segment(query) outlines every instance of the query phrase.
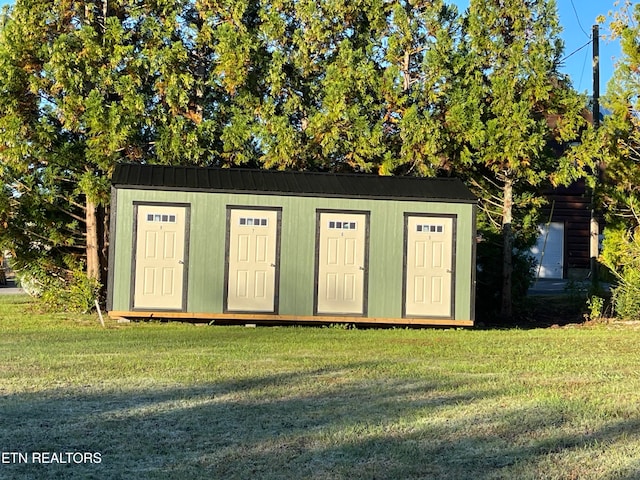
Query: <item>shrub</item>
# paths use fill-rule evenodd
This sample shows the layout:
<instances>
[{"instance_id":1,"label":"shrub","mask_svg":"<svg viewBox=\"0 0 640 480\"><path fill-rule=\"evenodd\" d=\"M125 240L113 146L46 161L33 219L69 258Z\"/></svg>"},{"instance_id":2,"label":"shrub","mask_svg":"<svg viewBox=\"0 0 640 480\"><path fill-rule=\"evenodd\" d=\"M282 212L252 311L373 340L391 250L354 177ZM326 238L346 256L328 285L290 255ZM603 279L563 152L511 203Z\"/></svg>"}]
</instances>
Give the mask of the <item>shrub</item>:
<instances>
[{"instance_id":1,"label":"shrub","mask_svg":"<svg viewBox=\"0 0 640 480\"><path fill-rule=\"evenodd\" d=\"M599 296L593 295L587 300L587 305L589 309L588 318L592 321L597 321L602 319L604 313L605 299Z\"/></svg>"},{"instance_id":2,"label":"shrub","mask_svg":"<svg viewBox=\"0 0 640 480\"><path fill-rule=\"evenodd\" d=\"M600 259L601 263L609 269L615 278L616 284L612 289L612 302L616 316L628 319L640 319L640 227L631 230L617 229L605 229L602 254Z\"/></svg>"},{"instance_id":3,"label":"shrub","mask_svg":"<svg viewBox=\"0 0 640 480\"><path fill-rule=\"evenodd\" d=\"M101 288L100 283L87 277L81 265L76 265L70 270L65 270L46 265L40 262L35 262L27 266L23 266L16 274L19 283L27 293L40 299L43 305L49 309L56 311L87 313L94 308L95 299L99 298Z\"/></svg>"},{"instance_id":4,"label":"shrub","mask_svg":"<svg viewBox=\"0 0 640 480\"><path fill-rule=\"evenodd\" d=\"M615 310L617 316L628 319L640 319L640 270L637 269L625 268L620 281L612 290L612 300Z\"/></svg>"}]
</instances>

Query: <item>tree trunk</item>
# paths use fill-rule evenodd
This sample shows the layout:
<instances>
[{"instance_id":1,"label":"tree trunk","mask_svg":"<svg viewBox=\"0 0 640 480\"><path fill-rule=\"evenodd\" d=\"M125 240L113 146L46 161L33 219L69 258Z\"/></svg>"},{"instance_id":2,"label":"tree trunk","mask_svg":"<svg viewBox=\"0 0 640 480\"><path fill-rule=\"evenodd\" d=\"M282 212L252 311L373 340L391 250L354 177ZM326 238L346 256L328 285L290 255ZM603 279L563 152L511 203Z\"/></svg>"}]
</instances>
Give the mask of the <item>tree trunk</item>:
<instances>
[{"instance_id":1,"label":"tree trunk","mask_svg":"<svg viewBox=\"0 0 640 480\"><path fill-rule=\"evenodd\" d=\"M109 232L110 208L107 204L106 206L101 206L99 210L100 214L99 221L101 225L101 231L99 232L99 236L101 243L99 247L100 251L100 266L101 276L100 281L103 288L103 295L107 285L108 265Z\"/></svg>"},{"instance_id":2,"label":"tree trunk","mask_svg":"<svg viewBox=\"0 0 640 480\"><path fill-rule=\"evenodd\" d=\"M502 320L510 320L512 317L512 283L513 261L513 233L512 229L513 187L513 181L508 178L505 182L503 188L503 197L502 227L503 241L503 262L502 277L503 277L500 315Z\"/></svg>"},{"instance_id":3,"label":"tree trunk","mask_svg":"<svg viewBox=\"0 0 640 480\"><path fill-rule=\"evenodd\" d=\"M410 69L411 65L411 53L409 47L405 51L403 59L403 71L402 69L403 76L403 91L408 92L411 86L411 73Z\"/></svg>"},{"instance_id":4,"label":"tree trunk","mask_svg":"<svg viewBox=\"0 0 640 480\"><path fill-rule=\"evenodd\" d=\"M99 282L101 279L100 270L98 226L97 209L97 205L92 201L88 199L86 201L85 215L86 223L86 260L87 276Z\"/></svg>"}]
</instances>

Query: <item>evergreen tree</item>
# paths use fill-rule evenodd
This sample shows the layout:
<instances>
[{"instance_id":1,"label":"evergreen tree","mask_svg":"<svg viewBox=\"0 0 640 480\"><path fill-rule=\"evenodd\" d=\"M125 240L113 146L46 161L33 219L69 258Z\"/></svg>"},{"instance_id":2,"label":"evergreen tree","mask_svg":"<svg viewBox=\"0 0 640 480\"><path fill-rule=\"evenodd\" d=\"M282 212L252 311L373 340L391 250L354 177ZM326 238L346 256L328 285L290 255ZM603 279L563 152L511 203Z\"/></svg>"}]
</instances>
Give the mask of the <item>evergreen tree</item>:
<instances>
[{"instance_id":1,"label":"evergreen tree","mask_svg":"<svg viewBox=\"0 0 640 480\"><path fill-rule=\"evenodd\" d=\"M394 4L390 11L384 52L382 94L384 110L384 139L386 146L385 157L379 170L381 174L409 174L421 176L434 176L451 170L451 160L458 144L456 136L459 121L455 84L463 66L460 48L460 26L457 10L440 0L432 1L401 1Z\"/></svg>"},{"instance_id":2,"label":"evergreen tree","mask_svg":"<svg viewBox=\"0 0 640 480\"><path fill-rule=\"evenodd\" d=\"M445 166L449 145L443 124L448 97L446 90L454 70L457 24L456 11L440 1L395 2L330 0L321 2L289 0L264 5L261 11L260 39L266 63L257 117L256 138L262 149L261 162L265 167L375 172L386 174L436 175Z\"/></svg>"},{"instance_id":3,"label":"evergreen tree","mask_svg":"<svg viewBox=\"0 0 640 480\"><path fill-rule=\"evenodd\" d=\"M540 205L539 188L545 181L568 182L576 171L562 166L552 147L565 144L577 138L584 121L581 115L585 102L572 89L567 79L557 72L563 50L554 0L472 0L465 18L468 66L465 83L469 93L464 107L472 121L466 135L468 153L461 156L462 165L469 168L469 183L474 186L489 223L502 234L502 290L500 315L505 319L512 317L512 262L516 239L523 236L535 226L535 208Z\"/></svg>"},{"instance_id":4,"label":"evergreen tree","mask_svg":"<svg viewBox=\"0 0 640 480\"><path fill-rule=\"evenodd\" d=\"M612 37L620 40L622 55L617 64L612 78L609 83L603 103L610 113L606 116L600 129L589 137L591 148L599 164L599 181L596 186L601 205L607 224L605 231L601 261L617 279L613 291L613 298L616 314L622 317L636 319L640 317L640 230L640 119L640 43L640 5L626 1L614 15L611 24Z\"/></svg>"},{"instance_id":5,"label":"evergreen tree","mask_svg":"<svg viewBox=\"0 0 640 480\"><path fill-rule=\"evenodd\" d=\"M637 40L640 36L640 5L632 6L631 2L627 2L612 19L612 35L620 40L622 57L617 64L613 76L608 85L607 94L603 100L604 105L611 112L605 118L598 137L599 142L595 149L606 154L600 156L603 177L602 188L604 211L608 213L608 224L622 224L626 229L640 225L640 195L636 187L640 184L640 168L638 167L640 159L640 45Z\"/></svg>"},{"instance_id":6,"label":"evergreen tree","mask_svg":"<svg viewBox=\"0 0 640 480\"><path fill-rule=\"evenodd\" d=\"M552 176L563 181L580 170L566 162L559 168L548 146L573 139L580 121L581 101L557 72L561 49L554 3L541 0L472 0L469 12L462 18L443 0L169 0L161 2L126 0L16 0L0 23L0 167L6 194L0 202L0 242L14 248L21 265L47 261L46 269L63 275L83 264L93 280L105 277L109 181L116 162L137 162L365 172L424 176L462 174L476 187L485 210L504 234L505 282L503 314L509 315L510 252L515 232L519 234L534 196L526 192ZM497 198L498 212L491 210Z\"/></svg>"},{"instance_id":7,"label":"evergreen tree","mask_svg":"<svg viewBox=\"0 0 640 480\"><path fill-rule=\"evenodd\" d=\"M227 40L220 28L212 28L210 9L203 16L189 0L147 4L126 0L81 1L77 0L51 1L18 0L3 16L0 37L0 158L6 194L2 215L5 220L1 236L4 244L14 247L17 264L33 269L35 264L45 262L45 269L63 275L84 263L89 278L102 281L106 270L107 214L110 174L117 161L203 164L226 159L221 142L225 129L235 121L228 99L241 90L235 66L221 61L212 73L208 65L216 63L216 49ZM253 155L235 144L232 163Z\"/></svg>"},{"instance_id":8,"label":"evergreen tree","mask_svg":"<svg viewBox=\"0 0 640 480\"><path fill-rule=\"evenodd\" d=\"M386 24L383 2L332 0L319 2L308 0L285 0L263 5L261 11L260 39L265 60L265 67L256 119L255 137L262 150L260 161L266 168L323 169L338 171L369 171L381 155L383 148L378 84L380 71L373 58Z\"/></svg>"}]
</instances>

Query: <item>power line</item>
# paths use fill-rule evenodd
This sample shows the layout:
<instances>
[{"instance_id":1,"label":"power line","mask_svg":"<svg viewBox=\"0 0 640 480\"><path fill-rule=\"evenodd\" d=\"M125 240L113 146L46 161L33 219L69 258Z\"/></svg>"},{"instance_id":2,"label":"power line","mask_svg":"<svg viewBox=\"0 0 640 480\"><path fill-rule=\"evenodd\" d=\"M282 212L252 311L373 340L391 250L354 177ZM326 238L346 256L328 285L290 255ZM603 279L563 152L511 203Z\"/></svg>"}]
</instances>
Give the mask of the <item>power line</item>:
<instances>
[{"instance_id":1,"label":"power line","mask_svg":"<svg viewBox=\"0 0 640 480\"><path fill-rule=\"evenodd\" d=\"M590 38L590 35L586 32L582 26L576 9L573 1L574 0L570 0L577 22L580 28L587 38Z\"/></svg>"},{"instance_id":2,"label":"power line","mask_svg":"<svg viewBox=\"0 0 640 480\"><path fill-rule=\"evenodd\" d=\"M559 63L563 63L572 56L580 51L585 48L593 42L593 41L591 38L589 41L572 52L559 61L561 62Z\"/></svg>"},{"instance_id":3,"label":"power line","mask_svg":"<svg viewBox=\"0 0 640 480\"><path fill-rule=\"evenodd\" d=\"M584 59L580 75L580 79L578 84L579 88L581 88L584 76L585 68L586 67L589 56L589 54L588 49L585 53Z\"/></svg>"}]
</instances>

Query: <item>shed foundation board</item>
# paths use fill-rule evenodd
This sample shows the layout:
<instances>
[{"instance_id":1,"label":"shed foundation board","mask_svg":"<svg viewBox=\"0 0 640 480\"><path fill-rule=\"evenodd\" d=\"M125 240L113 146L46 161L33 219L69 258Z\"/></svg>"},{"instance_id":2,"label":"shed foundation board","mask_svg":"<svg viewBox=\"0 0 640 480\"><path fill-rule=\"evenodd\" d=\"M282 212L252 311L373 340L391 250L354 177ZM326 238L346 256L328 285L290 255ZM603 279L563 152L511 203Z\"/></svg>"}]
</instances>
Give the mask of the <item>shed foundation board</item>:
<instances>
[{"instance_id":1,"label":"shed foundation board","mask_svg":"<svg viewBox=\"0 0 640 480\"><path fill-rule=\"evenodd\" d=\"M232 323L237 322L243 324L247 322L278 323L294 323L298 324L307 323L313 324L340 323L345 323L369 325L375 324L382 325L431 326L469 327L474 325L474 320L459 320L436 318L392 318L374 317L326 316L270 315L264 314L234 314L173 312L137 311L111 311L107 314L112 318L122 318L146 320L202 320L213 321L218 320Z\"/></svg>"}]
</instances>

